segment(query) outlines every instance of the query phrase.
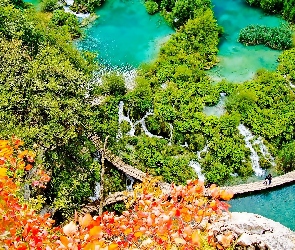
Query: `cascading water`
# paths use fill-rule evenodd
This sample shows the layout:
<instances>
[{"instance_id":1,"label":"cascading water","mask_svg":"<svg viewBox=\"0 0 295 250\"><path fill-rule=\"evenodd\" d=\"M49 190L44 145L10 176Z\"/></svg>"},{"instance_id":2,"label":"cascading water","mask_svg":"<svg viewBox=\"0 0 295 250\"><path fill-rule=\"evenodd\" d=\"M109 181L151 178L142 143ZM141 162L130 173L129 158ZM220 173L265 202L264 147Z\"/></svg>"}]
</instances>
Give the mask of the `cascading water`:
<instances>
[{"instance_id":1,"label":"cascading water","mask_svg":"<svg viewBox=\"0 0 295 250\"><path fill-rule=\"evenodd\" d=\"M131 192L132 190L133 192L133 185L135 181L135 179L127 174L125 174L126 178L127 178L126 181L126 190Z\"/></svg>"},{"instance_id":2,"label":"cascading water","mask_svg":"<svg viewBox=\"0 0 295 250\"><path fill-rule=\"evenodd\" d=\"M201 154L204 153L208 152L209 147L208 142L203 149L197 152L197 156L197 160L196 160L191 160L189 164L189 166L193 168L197 174L198 175L198 179L202 181L205 181L205 177L202 173L201 164L197 161L198 160L200 161L202 159Z\"/></svg>"},{"instance_id":3,"label":"cascading water","mask_svg":"<svg viewBox=\"0 0 295 250\"><path fill-rule=\"evenodd\" d=\"M135 129L136 125L140 124L142 129L146 136L147 135L149 137L164 138L161 136L155 135L149 132L146 126L145 119L149 116L155 114L151 111L147 112L143 118L135 122L132 122L129 116L129 114L128 113L126 117L124 114L124 102L120 100L119 107L118 115L119 119L119 125L124 121L128 122L130 126L130 130L126 133L130 136L134 136L135 134ZM117 136L117 138L121 138L122 136L122 132L120 127Z\"/></svg>"},{"instance_id":4,"label":"cascading water","mask_svg":"<svg viewBox=\"0 0 295 250\"><path fill-rule=\"evenodd\" d=\"M100 182L95 182L94 196L89 197L89 199L93 202L99 199L100 197L100 189L101 185L100 187Z\"/></svg>"},{"instance_id":5,"label":"cascading water","mask_svg":"<svg viewBox=\"0 0 295 250\"><path fill-rule=\"evenodd\" d=\"M267 158L271 160L272 164L274 164L274 160L269 153L261 138L259 138L252 143L254 136L249 129L242 124L241 123L238 127L238 129L240 133L244 138L245 144L246 142L246 147L248 147L249 148L251 153L250 158L252 165L252 167L254 171L256 176L261 176L265 175L265 171L260 167L259 161L259 157L257 153L253 147L253 145L258 144L261 152L264 157L269 157Z\"/></svg>"},{"instance_id":6,"label":"cascading water","mask_svg":"<svg viewBox=\"0 0 295 250\"><path fill-rule=\"evenodd\" d=\"M218 103L214 106L205 106L203 110L204 113L209 116L212 115L214 115L218 117L222 116L226 111L225 107L226 93L220 93L220 99Z\"/></svg>"},{"instance_id":7,"label":"cascading water","mask_svg":"<svg viewBox=\"0 0 295 250\"><path fill-rule=\"evenodd\" d=\"M276 165L274 157L269 153L268 149L263 142L262 138L260 137L252 143L254 144L252 145L258 145L261 153L265 159L269 160L270 164L273 166L275 166Z\"/></svg>"}]
</instances>

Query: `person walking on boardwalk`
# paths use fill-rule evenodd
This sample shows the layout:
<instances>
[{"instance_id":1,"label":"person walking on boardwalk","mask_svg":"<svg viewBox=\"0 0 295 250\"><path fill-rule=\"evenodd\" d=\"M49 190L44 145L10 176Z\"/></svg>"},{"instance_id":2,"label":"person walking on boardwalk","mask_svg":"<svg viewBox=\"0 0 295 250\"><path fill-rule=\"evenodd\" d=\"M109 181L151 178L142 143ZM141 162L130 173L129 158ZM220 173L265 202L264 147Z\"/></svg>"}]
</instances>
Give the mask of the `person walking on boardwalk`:
<instances>
[{"instance_id":1,"label":"person walking on boardwalk","mask_svg":"<svg viewBox=\"0 0 295 250\"><path fill-rule=\"evenodd\" d=\"M267 185L268 183L270 185L271 184L272 176L273 175L269 174L265 177L265 181L262 183Z\"/></svg>"},{"instance_id":2,"label":"person walking on boardwalk","mask_svg":"<svg viewBox=\"0 0 295 250\"><path fill-rule=\"evenodd\" d=\"M272 175L270 174L268 176L269 184L270 186L272 179Z\"/></svg>"},{"instance_id":3,"label":"person walking on boardwalk","mask_svg":"<svg viewBox=\"0 0 295 250\"><path fill-rule=\"evenodd\" d=\"M264 180L263 184L267 185L268 181L268 175L267 175Z\"/></svg>"}]
</instances>

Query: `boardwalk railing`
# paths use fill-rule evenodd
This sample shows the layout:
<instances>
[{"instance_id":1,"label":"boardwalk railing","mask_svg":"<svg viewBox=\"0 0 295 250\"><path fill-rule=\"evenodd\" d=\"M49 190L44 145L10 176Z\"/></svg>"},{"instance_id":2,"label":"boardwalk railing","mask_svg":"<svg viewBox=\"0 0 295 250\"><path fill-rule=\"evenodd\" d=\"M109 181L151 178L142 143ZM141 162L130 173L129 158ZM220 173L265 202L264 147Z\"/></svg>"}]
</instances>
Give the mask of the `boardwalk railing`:
<instances>
[{"instance_id":1,"label":"boardwalk railing","mask_svg":"<svg viewBox=\"0 0 295 250\"><path fill-rule=\"evenodd\" d=\"M263 184L264 180L251 183L243 184L238 185L234 186L221 187L222 189L227 190L231 190L235 195L249 193L261 191L267 189L281 186L290 183L295 182L295 170L286 174L273 178L271 185L267 185ZM145 173L127 164L120 158L111 153L109 150L106 150L105 155L105 159L109 162L115 167L132 177L140 181L142 181L146 175ZM105 206L116 202L123 201L127 199L126 192L117 192L109 195L105 200ZM102 148L102 143L98 136L94 135L90 137L90 138L95 145L98 149ZM170 184L166 183L160 183L160 185L165 192L169 191ZM209 195L206 190L204 195ZM129 195L132 195L132 192L129 192Z\"/></svg>"}]
</instances>

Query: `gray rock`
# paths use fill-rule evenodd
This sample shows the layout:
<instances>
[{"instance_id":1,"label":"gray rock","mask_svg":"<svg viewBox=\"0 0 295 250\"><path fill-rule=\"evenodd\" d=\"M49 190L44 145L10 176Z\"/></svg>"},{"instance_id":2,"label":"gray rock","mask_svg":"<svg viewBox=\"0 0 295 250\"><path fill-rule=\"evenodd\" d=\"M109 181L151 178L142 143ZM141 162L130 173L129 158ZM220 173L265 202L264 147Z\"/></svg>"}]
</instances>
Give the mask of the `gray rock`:
<instances>
[{"instance_id":1,"label":"gray rock","mask_svg":"<svg viewBox=\"0 0 295 250\"><path fill-rule=\"evenodd\" d=\"M232 213L226 213L220 218L218 222L214 223L211 229L215 232L215 236L218 240L218 234L223 234L229 232L231 232L234 237L236 241L236 249L240 249L281 250L295 250L295 233L286 227L277 222L271 220L259 215L245 212L241 213L234 212Z\"/></svg>"}]
</instances>

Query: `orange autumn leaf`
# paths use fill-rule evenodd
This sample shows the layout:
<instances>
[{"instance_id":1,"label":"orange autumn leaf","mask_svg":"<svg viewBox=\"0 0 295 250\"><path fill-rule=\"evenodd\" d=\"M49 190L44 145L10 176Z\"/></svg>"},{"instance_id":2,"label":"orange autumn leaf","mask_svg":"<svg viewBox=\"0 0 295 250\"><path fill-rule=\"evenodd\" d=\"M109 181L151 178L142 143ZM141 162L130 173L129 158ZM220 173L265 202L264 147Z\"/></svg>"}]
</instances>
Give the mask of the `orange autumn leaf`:
<instances>
[{"instance_id":1,"label":"orange autumn leaf","mask_svg":"<svg viewBox=\"0 0 295 250\"><path fill-rule=\"evenodd\" d=\"M114 250L119 249L119 247L117 243L112 243L108 246L108 250Z\"/></svg>"},{"instance_id":2,"label":"orange autumn leaf","mask_svg":"<svg viewBox=\"0 0 295 250\"><path fill-rule=\"evenodd\" d=\"M62 244L66 247L68 246L69 242L68 238L65 236L60 236L60 240Z\"/></svg>"},{"instance_id":3,"label":"orange autumn leaf","mask_svg":"<svg viewBox=\"0 0 295 250\"><path fill-rule=\"evenodd\" d=\"M25 170L30 171L28 170L32 169L33 166L30 164L28 164L25 168Z\"/></svg>"},{"instance_id":4,"label":"orange autumn leaf","mask_svg":"<svg viewBox=\"0 0 295 250\"><path fill-rule=\"evenodd\" d=\"M89 235L92 237L95 237L99 235L102 231L102 230L101 226L94 226L94 227L90 229Z\"/></svg>"},{"instance_id":5,"label":"orange autumn leaf","mask_svg":"<svg viewBox=\"0 0 295 250\"><path fill-rule=\"evenodd\" d=\"M79 218L79 223L81 227L82 225L83 229L84 227L88 227L92 222L93 220L91 215L90 214L86 214L85 216Z\"/></svg>"},{"instance_id":6,"label":"orange autumn leaf","mask_svg":"<svg viewBox=\"0 0 295 250\"><path fill-rule=\"evenodd\" d=\"M132 231L132 229L130 228L128 228L124 230L124 234L127 235L131 233Z\"/></svg>"},{"instance_id":7,"label":"orange autumn leaf","mask_svg":"<svg viewBox=\"0 0 295 250\"><path fill-rule=\"evenodd\" d=\"M229 191L222 190L220 193L220 198L227 201L231 199L234 195L233 191L229 190Z\"/></svg>"}]
</instances>

